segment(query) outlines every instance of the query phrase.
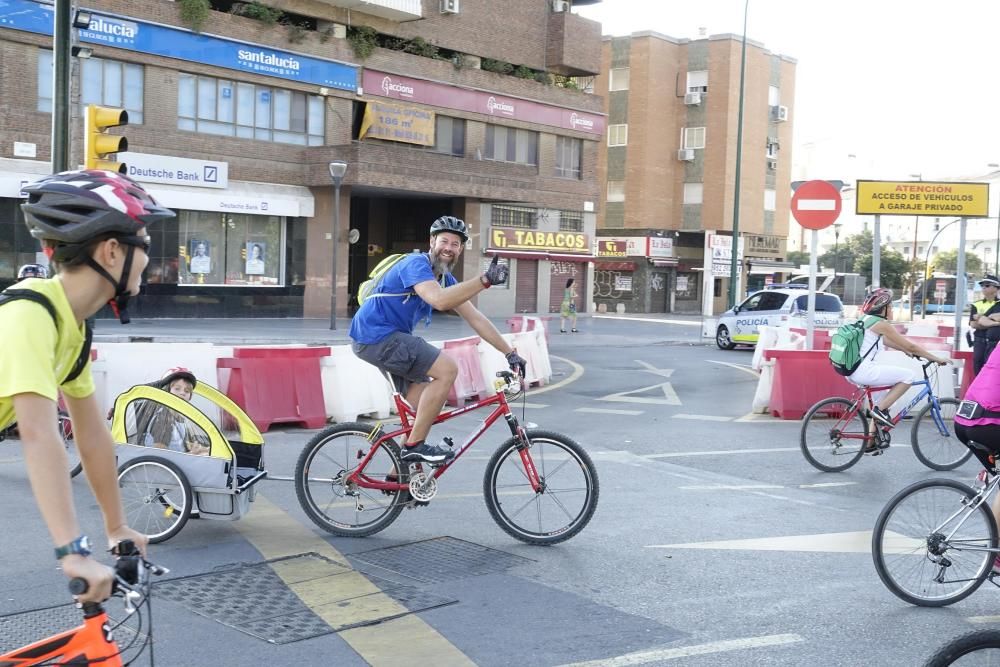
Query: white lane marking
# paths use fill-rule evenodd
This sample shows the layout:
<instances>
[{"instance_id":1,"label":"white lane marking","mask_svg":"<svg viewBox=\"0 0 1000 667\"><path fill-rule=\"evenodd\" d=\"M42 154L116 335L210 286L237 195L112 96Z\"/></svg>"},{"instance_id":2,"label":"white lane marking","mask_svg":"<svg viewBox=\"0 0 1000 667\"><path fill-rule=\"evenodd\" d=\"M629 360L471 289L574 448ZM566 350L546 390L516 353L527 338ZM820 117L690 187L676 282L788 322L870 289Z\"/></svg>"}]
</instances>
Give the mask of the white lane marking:
<instances>
[{"instance_id":1,"label":"white lane marking","mask_svg":"<svg viewBox=\"0 0 1000 667\"><path fill-rule=\"evenodd\" d=\"M529 395L533 396L560 388L574 382L582 376L584 372L584 367L576 362L565 358L550 354L550 358L563 362L571 366L573 370L570 376L554 384L534 389L529 389Z\"/></svg>"},{"instance_id":2,"label":"white lane marking","mask_svg":"<svg viewBox=\"0 0 1000 667\"><path fill-rule=\"evenodd\" d=\"M871 553L872 531L856 531L851 532L773 537L677 544L649 545L645 548L664 549L738 550L843 553ZM891 532L886 534L886 544L885 553L900 554L910 554L916 557L926 556L926 541L912 538Z\"/></svg>"},{"instance_id":3,"label":"white lane marking","mask_svg":"<svg viewBox=\"0 0 1000 667\"><path fill-rule=\"evenodd\" d=\"M979 616L967 617L966 620L971 623L976 624L981 624L1000 623L1000 616L994 616Z\"/></svg>"},{"instance_id":4,"label":"white lane marking","mask_svg":"<svg viewBox=\"0 0 1000 667\"><path fill-rule=\"evenodd\" d=\"M743 371L749 373L759 380L760 374L749 366L720 361L712 360L705 360L709 362L707 363L712 363L732 368Z\"/></svg>"},{"instance_id":5,"label":"white lane marking","mask_svg":"<svg viewBox=\"0 0 1000 667\"><path fill-rule=\"evenodd\" d=\"M681 402L670 382L666 381L661 383L626 391L613 393L597 399L598 400L617 402L628 402L645 404L674 405L681 405ZM641 360L634 361L644 368L638 370L651 373L663 378L668 378L672 376L674 369L659 369L648 363ZM635 395L650 391L654 391L660 389L664 398Z\"/></svg>"},{"instance_id":6,"label":"white lane marking","mask_svg":"<svg viewBox=\"0 0 1000 667\"><path fill-rule=\"evenodd\" d=\"M680 419L685 419L703 421L711 421L724 422L733 421L732 417L721 416L717 415L703 415L680 413L671 415L671 418Z\"/></svg>"},{"instance_id":7,"label":"white lane marking","mask_svg":"<svg viewBox=\"0 0 1000 667\"><path fill-rule=\"evenodd\" d=\"M676 452L640 455L644 458L650 459L667 458L677 458L691 456L711 456L722 455L745 454L767 453L780 452L801 452L800 448L796 447L787 447L783 448L759 448L753 449L731 450L698 451L684 452Z\"/></svg>"},{"instance_id":8,"label":"white lane marking","mask_svg":"<svg viewBox=\"0 0 1000 667\"><path fill-rule=\"evenodd\" d=\"M770 489L781 489L786 488L782 485L760 484L748 484L746 485L700 485L684 486L676 487L682 490L716 491L729 490L747 490Z\"/></svg>"},{"instance_id":9,"label":"white lane marking","mask_svg":"<svg viewBox=\"0 0 1000 667\"><path fill-rule=\"evenodd\" d=\"M800 420L782 420L772 416L768 413L756 413L752 412L734 420L741 423L756 422L775 424L789 424L800 425Z\"/></svg>"},{"instance_id":10,"label":"white lane marking","mask_svg":"<svg viewBox=\"0 0 1000 667\"><path fill-rule=\"evenodd\" d=\"M805 641L800 635L793 634L774 635L742 638L674 648L631 653L611 658L566 664L560 667L624 667L646 664L665 660L754 648L792 644Z\"/></svg>"},{"instance_id":11,"label":"white lane marking","mask_svg":"<svg viewBox=\"0 0 1000 667\"><path fill-rule=\"evenodd\" d=\"M694 326L701 327L703 324L699 321L676 320L652 318L642 318L602 315L592 315L592 319L600 319L623 320L641 322L659 323L674 324L688 326Z\"/></svg>"},{"instance_id":12,"label":"white lane marking","mask_svg":"<svg viewBox=\"0 0 1000 667\"><path fill-rule=\"evenodd\" d=\"M601 408L578 408L574 410L576 412L623 415L632 416L642 415L644 411L628 410L605 409Z\"/></svg>"},{"instance_id":13,"label":"white lane marking","mask_svg":"<svg viewBox=\"0 0 1000 667\"><path fill-rule=\"evenodd\" d=\"M516 402L511 404L512 411L517 408L538 409L544 409L549 407L549 404L527 403Z\"/></svg>"},{"instance_id":14,"label":"white lane marking","mask_svg":"<svg viewBox=\"0 0 1000 667\"><path fill-rule=\"evenodd\" d=\"M798 488L804 488L802 489L813 488L818 488L835 487L857 485L857 482L827 482L825 483L804 484L798 485Z\"/></svg>"}]
</instances>

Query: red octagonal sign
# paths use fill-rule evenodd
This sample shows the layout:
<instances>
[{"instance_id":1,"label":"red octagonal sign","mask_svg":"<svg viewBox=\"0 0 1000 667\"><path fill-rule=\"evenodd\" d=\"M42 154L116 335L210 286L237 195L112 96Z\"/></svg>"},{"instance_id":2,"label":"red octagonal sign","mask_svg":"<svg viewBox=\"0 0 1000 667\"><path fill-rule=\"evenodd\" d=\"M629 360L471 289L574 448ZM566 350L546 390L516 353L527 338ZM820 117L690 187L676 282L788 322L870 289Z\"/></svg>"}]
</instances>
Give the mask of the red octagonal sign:
<instances>
[{"instance_id":1,"label":"red octagonal sign","mask_svg":"<svg viewBox=\"0 0 1000 667\"><path fill-rule=\"evenodd\" d=\"M842 199L839 190L828 182L823 180L813 180L804 183L796 189L791 201L791 213L800 225L808 229L821 230L833 224L839 216L842 208Z\"/></svg>"}]
</instances>

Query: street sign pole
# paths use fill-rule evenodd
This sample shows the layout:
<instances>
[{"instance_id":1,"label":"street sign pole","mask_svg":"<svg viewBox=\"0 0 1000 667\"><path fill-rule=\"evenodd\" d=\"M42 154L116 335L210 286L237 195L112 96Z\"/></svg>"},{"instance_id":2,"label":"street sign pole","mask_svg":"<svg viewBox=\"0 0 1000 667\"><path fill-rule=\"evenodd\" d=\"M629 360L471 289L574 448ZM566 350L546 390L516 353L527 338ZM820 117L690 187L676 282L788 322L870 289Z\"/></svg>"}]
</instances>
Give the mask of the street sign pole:
<instances>
[{"instance_id":1,"label":"street sign pole","mask_svg":"<svg viewBox=\"0 0 1000 667\"><path fill-rule=\"evenodd\" d=\"M806 333L806 350L812 350L814 346L815 310L816 280L817 280L818 230L811 230L810 257L810 266L808 284L808 295L807 299L808 311Z\"/></svg>"},{"instance_id":2,"label":"street sign pole","mask_svg":"<svg viewBox=\"0 0 1000 667\"><path fill-rule=\"evenodd\" d=\"M880 287L880 215L874 215L873 234L872 274L872 280L871 287L876 288Z\"/></svg>"},{"instance_id":3,"label":"street sign pole","mask_svg":"<svg viewBox=\"0 0 1000 667\"><path fill-rule=\"evenodd\" d=\"M962 218L959 224L959 239L957 264L955 284L955 315L953 348L956 352L961 349L960 345L966 296L966 278L965 274L966 262L965 252L967 223L967 218Z\"/></svg>"},{"instance_id":4,"label":"street sign pole","mask_svg":"<svg viewBox=\"0 0 1000 667\"><path fill-rule=\"evenodd\" d=\"M811 238L810 265L807 302L806 349L812 350L815 324L815 305L818 247L818 230L826 228L833 224L841 213L842 201L839 187L822 180L812 180L796 186L791 202L791 211L796 221L805 228L812 230Z\"/></svg>"}]
</instances>

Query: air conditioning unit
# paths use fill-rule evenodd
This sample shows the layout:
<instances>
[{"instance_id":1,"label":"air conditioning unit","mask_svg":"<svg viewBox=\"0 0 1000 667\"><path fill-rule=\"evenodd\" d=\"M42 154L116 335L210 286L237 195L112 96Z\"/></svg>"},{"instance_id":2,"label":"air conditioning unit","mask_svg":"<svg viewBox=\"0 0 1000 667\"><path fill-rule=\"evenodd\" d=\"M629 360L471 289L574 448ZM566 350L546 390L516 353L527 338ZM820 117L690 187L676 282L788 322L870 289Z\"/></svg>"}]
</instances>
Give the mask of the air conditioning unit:
<instances>
[{"instance_id":1,"label":"air conditioning unit","mask_svg":"<svg viewBox=\"0 0 1000 667\"><path fill-rule=\"evenodd\" d=\"M694 149L682 149L684 148L678 150L677 157L678 161L693 161L695 157L695 153Z\"/></svg>"},{"instance_id":2,"label":"air conditioning unit","mask_svg":"<svg viewBox=\"0 0 1000 667\"><path fill-rule=\"evenodd\" d=\"M445 14L459 14L459 0L440 0L440 13Z\"/></svg>"},{"instance_id":3,"label":"air conditioning unit","mask_svg":"<svg viewBox=\"0 0 1000 667\"><path fill-rule=\"evenodd\" d=\"M768 170L775 171L777 168L778 164L776 160L768 160L767 162L767 166Z\"/></svg>"},{"instance_id":4,"label":"air conditioning unit","mask_svg":"<svg viewBox=\"0 0 1000 667\"><path fill-rule=\"evenodd\" d=\"M701 93L697 92L690 92L685 95L684 100L685 105L699 105L701 102Z\"/></svg>"},{"instance_id":5,"label":"air conditioning unit","mask_svg":"<svg viewBox=\"0 0 1000 667\"><path fill-rule=\"evenodd\" d=\"M775 107L775 120L779 122L787 121L788 117L788 109L786 106L782 106L778 105L780 106Z\"/></svg>"},{"instance_id":6,"label":"air conditioning unit","mask_svg":"<svg viewBox=\"0 0 1000 667\"><path fill-rule=\"evenodd\" d=\"M570 11L570 4L569 0L553 0L552 5L552 9L554 13L564 13Z\"/></svg>"}]
</instances>

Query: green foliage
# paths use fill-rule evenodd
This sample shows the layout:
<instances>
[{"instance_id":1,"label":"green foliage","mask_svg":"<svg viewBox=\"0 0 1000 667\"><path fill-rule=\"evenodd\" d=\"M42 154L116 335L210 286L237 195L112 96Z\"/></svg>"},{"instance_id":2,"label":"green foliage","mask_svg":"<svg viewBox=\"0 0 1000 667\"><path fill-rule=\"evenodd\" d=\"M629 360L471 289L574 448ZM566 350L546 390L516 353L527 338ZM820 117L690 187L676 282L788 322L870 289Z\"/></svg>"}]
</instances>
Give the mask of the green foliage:
<instances>
[{"instance_id":1,"label":"green foliage","mask_svg":"<svg viewBox=\"0 0 1000 667\"><path fill-rule=\"evenodd\" d=\"M550 81L553 85L570 90L581 90L575 78L566 76L556 75L551 75Z\"/></svg>"},{"instance_id":2,"label":"green foliage","mask_svg":"<svg viewBox=\"0 0 1000 667\"><path fill-rule=\"evenodd\" d=\"M427 42L422 38L418 36L408 41L404 47L403 51L411 54L429 58L437 58L439 50L437 46Z\"/></svg>"},{"instance_id":3,"label":"green foliage","mask_svg":"<svg viewBox=\"0 0 1000 667\"><path fill-rule=\"evenodd\" d=\"M514 66L511 64L504 61L496 60L489 58L481 58L481 69L487 71L503 74L509 74L514 71Z\"/></svg>"},{"instance_id":4,"label":"green foliage","mask_svg":"<svg viewBox=\"0 0 1000 667\"><path fill-rule=\"evenodd\" d=\"M887 287L898 291L906 285L912 277L912 266L911 261L898 252L890 248L883 246L881 250L880 267L880 286ZM854 265L854 272L870 276L872 268L872 255L870 249L867 254L858 258Z\"/></svg>"},{"instance_id":5,"label":"green foliage","mask_svg":"<svg viewBox=\"0 0 1000 667\"><path fill-rule=\"evenodd\" d=\"M455 52L452 56L451 61L456 70L462 70L467 64L466 55L460 52Z\"/></svg>"},{"instance_id":6,"label":"green foliage","mask_svg":"<svg viewBox=\"0 0 1000 667\"><path fill-rule=\"evenodd\" d=\"M534 72L533 78L540 83L544 85L552 85L553 81L551 75L547 72L539 70Z\"/></svg>"},{"instance_id":7,"label":"green foliage","mask_svg":"<svg viewBox=\"0 0 1000 667\"><path fill-rule=\"evenodd\" d=\"M180 0L180 17L183 22L196 32L200 32L201 28L208 17L211 8L208 0Z\"/></svg>"},{"instance_id":8,"label":"green foliage","mask_svg":"<svg viewBox=\"0 0 1000 667\"><path fill-rule=\"evenodd\" d=\"M349 27L347 39L356 57L360 60L366 60L374 51L378 44L378 34L376 30L368 26L360 26L358 27Z\"/></svg>"},{"instance_id":9,"label":"green foliage","mask_svg":"<svg viewBox=\"0 0 1000 667\"><path fill-rule=\"evenodd\" d=\"M797 266L808 265L810 262L810 257L809 253L800 251L789 251L786 256L786 261Z\"/></svg>"},{"instance_id":10,"label":"green foliage","mask_svg":"<svg viewBox=\"0 0 1000 667\"><path fill-rule=\"evenodd\" d=\"M274 25L281 19L284 14L280 9L275 8L256 2L250 2L234 6L232 12L233 14L256 20L270 26Z\"/></svg>"},{"instance_id":11,"label":"green foliage","mask_svg":"<svg viewBox=\"0 0 1000 667\"><path fill-rule=\"evenodd\" d=\"M940 252L934 256L931 262L932 271L954 274L957 270L958 256L957 250L950 250ZM979 256L966 251L966 263L965 270L967 274L978 274L982 272L983 268L982 260Z\"/></svg>"},{"instance_id":12,"label":"green foliage","mask_svg":"<svg viewBox=\"0 0 1000 667\"><path fill-rule=\"evenodd\" d=\"M523 65L518 65L513 71L513 76L520 78L527 79L535 79L535 71L532 69Z\"/></svg>"}]
</instances>

